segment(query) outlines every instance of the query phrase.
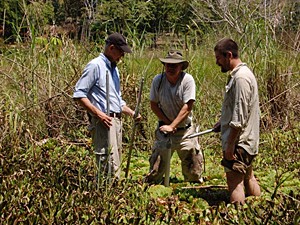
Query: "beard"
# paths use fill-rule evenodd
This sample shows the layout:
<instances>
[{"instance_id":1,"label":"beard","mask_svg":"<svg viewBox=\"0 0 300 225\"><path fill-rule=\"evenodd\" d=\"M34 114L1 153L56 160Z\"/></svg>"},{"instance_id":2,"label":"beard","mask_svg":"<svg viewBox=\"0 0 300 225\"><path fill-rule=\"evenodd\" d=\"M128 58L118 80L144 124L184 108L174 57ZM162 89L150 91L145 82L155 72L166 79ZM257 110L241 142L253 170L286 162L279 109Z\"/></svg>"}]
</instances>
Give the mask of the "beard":
<instances>
[{"instance_id":1,"label":"beard","mask_svg":"<svg viewBox=\"0 0 300 225\"><path fill-rule=\"evenodd\" d=\"M221 67L221 72L224 73L228 72L229 70L229 69L225 67Z\"/></svg>"},{"instance_id":2,"label":"beard","mask_svg":"<svg viewBox=\"0 0 300 225\"><path fill-rule=\"evenodd\" d=\"M221 67L221 71L222 73L226 73L226 72L230 71L230 63L229 62L225 62L225 63L222 64L224 65L218 65Z\"/></svg>"}]
</instances>

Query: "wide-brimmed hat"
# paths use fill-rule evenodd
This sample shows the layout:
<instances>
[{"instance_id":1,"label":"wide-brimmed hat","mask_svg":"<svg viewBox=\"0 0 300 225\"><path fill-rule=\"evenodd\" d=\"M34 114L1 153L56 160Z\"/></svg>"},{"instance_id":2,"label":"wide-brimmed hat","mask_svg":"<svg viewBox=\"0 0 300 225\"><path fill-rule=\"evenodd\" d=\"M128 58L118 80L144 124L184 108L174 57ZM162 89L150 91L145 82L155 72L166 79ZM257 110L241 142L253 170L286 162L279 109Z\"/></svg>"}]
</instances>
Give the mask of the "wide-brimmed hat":
<instances>
[{"instance_id":1,"label":"wide-brimmed hat","mask_svg":"<svg viewBox=\"0 0 300 225\"><path fill-rule=\"evenodd\" d=\"M163 64L167 63L168 64L172 64L183 63L182 70L186 69L188 67L189 63L188 61L184 59L181 52L177 50L170 50L165 58L159 58L159 59Z\"/></svg>"},{"instance_id":2,"label":"wide-brimmed hat","mask_svg":"<svg viewBox=\"0 0 300 225\"><path fill-rule=\"evenodd\" d=\"M115 45L117 47L121 48L124 52L128 53L132 53L131 49L130 48L127 43L126 39L122 34L115 32L117 33L114 33L108 36L107 40L106 38L106 43L109 43Z\"/></svg>"}]
</instances>

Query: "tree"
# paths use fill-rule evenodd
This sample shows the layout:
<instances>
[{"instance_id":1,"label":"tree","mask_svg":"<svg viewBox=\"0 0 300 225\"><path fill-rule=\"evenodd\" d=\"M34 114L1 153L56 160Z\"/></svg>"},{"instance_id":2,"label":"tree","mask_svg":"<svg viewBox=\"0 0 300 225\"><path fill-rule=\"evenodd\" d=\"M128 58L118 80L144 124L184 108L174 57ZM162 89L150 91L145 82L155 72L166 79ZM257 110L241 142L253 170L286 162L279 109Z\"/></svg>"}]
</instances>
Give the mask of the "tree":
<instances>
[{"instance_id":1,"label":"tree","mask_svg":"<svg viewBox=\"0 0 300 225\"><path fill-rule=\"evenodd\" d=\"M2 0L4 1L0 1L0 18L2 30L2 35L6 43L8 42L21 41L21 34L20 36L21 31L24 31L23 14L24 16L22 9L22 1L20 4L20 1L16 0ZM24 0L25 4L29 2Z\"/></svg>"}]
</instances>

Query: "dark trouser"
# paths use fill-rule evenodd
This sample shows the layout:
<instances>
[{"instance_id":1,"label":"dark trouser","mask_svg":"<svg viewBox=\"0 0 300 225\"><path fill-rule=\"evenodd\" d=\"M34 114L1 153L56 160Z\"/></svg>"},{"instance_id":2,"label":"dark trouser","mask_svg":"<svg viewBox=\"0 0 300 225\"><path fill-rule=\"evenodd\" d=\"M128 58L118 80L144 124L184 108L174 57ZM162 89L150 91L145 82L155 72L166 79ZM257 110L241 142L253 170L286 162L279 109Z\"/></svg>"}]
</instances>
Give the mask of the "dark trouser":
<instances>
[{"instance_id":1,"label":"dark trouser","mask_svg":"<svg viewBox=\"0 0 300 225\"><path fill-rule=\"evenodd\" d=\"M225 172L229 171L227 170L231 170L244 174L246 174L248 169L250 169L252 162L256 155L251 155L241 147L237 146L236 147L234 151L234 154L236 158L235 160L227 160L223 157L221 164L222 165L225 167Z\"/></svg>"}]
</instances>

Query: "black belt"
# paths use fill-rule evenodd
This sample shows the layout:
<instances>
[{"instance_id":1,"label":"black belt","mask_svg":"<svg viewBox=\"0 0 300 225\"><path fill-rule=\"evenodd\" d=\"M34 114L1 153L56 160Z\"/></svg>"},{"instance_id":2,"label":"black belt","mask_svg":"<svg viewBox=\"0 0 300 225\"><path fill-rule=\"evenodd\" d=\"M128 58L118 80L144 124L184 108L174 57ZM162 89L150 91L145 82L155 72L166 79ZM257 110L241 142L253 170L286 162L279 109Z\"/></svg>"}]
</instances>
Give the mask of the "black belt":
<instances>
[{"instance_id":1,"label":"black belt","mask_svg":"<svg viewBox=\"0 0 300 225\"><path fill-rule=\"evenodd\" d=\"M109 114L111 118L112 117L119 118L120 120L121 116L121 113L110 112L112 113Z\"/></svg>"},{"instance_id":2,"label":"black belt","mask_svg":"<svg viewBox=\"0 0 300 225\"><path fill-rule=\"evenodd\" d=\"M185 130L191 127L191 123L189 124L184 127L178 127L177 130ZM167 125L163 122L163 121L159 121L159 126Z\"/></svg>"},{"instance_id":3,"label":"black belt","mask_svg":"<svg viewBox=\"0 0 300 225\"><path fill-rule=\"evenodd\" d=\"M191 124L186 125L188 126L182 127L178 127L177 130L185 130L191 127Z\"/></svg>"}]
</instances>

